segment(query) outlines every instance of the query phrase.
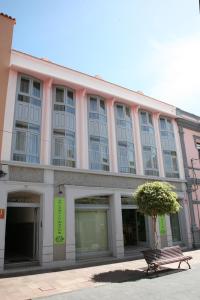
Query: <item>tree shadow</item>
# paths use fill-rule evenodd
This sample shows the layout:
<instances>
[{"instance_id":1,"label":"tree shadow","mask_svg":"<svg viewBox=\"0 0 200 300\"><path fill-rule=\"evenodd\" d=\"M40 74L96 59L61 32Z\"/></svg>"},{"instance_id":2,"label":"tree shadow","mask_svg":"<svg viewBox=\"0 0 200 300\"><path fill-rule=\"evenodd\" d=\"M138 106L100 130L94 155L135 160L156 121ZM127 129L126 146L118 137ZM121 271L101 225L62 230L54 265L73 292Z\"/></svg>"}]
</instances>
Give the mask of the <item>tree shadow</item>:
<instances>
[{"instance_id":1,"label":"tree shadow","mask_svg":"<svg viewBox=\"0 0 200 300\"><path fill-rule=\"evenodd\" d=\"M129 281L133 281L131 282L138 281L144 279L152 279L172 274L177 273L187 270L183 269L178 269L164 268L164 267L157 272L150 272L147 276L146 269L147 268L143 268L135 270L128 270L130 269L122 270L118 270L101 273L93 275L92 280L94 282L106 282L117 283L121 283Z\"/></svg>"}]
</instances>

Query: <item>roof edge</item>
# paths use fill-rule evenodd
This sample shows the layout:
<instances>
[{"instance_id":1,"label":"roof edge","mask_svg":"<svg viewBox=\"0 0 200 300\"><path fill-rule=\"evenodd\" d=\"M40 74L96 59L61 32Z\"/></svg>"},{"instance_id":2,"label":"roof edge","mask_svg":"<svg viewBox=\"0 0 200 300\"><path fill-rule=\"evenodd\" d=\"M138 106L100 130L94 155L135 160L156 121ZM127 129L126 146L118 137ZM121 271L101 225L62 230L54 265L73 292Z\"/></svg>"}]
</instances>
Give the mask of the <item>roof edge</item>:
<instances>
[{"instance_id":1,"label":"roof edge","mask_svg":"<svg viewBox=\"0 0 200 300\"><path fill-rule=\"evenodd\" d=\"M120 85L106 80L101 78L98 78L92 75L76 70L59 64L50 60L45 60L36 56L14 49L12 49L12 51L20 54L25 55L49 64L52 64L59 67L75 72L94 79L98 81L101 81L115 86L123 89L134 93L140 96L143 96L163 104L168 105L168 106L173 108L176 109L176 106L173 105L163 101L157 99L153 97L147 95L143 93L136 91L135 91L131 89Z\"/></svg>"},{"instance_id":2,"label":"roof edge","mask_svg":"<svg viewBox=\"0 0 200 300\"><path fill-rule=\"evenodd\" d=\"M14 22L15 25L16 23L16 19L8 15L1 12L0 11L0 16L2 16Z\"/></svg>"}]
</instances>

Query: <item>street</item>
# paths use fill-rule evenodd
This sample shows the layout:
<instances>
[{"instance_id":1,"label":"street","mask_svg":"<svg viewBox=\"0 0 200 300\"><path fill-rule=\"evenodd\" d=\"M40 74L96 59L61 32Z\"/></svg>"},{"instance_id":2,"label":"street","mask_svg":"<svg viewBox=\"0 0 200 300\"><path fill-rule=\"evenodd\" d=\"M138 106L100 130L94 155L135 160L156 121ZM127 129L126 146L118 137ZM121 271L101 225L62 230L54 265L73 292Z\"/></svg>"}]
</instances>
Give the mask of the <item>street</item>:
<instances>
[{"instance_id":1,"label":"street","mask_svg":"<svg viewBox=\"0 0 200 300\"><path fill-rule=\"evenodd\" d=\"M115 283L108 283L102 286L95 287L83 289L78 291L51 296L47 298L38 298L41 300L45 299L52 300L78 300L110 299L118 300L125 299L146 299L150 300L165 299L175 300L176 299L187 300L191 299L192 300L200 299L200 286L199 282L200 274L200 264L195 266L192 270L183 270L179 272L174 271L161 271L158 277L152 276L136 280L135 279L131 280L131 276L129 277L129 281L125 282ZM123 277L121 279L123 282Z\"/></svg>"}]
</instances>

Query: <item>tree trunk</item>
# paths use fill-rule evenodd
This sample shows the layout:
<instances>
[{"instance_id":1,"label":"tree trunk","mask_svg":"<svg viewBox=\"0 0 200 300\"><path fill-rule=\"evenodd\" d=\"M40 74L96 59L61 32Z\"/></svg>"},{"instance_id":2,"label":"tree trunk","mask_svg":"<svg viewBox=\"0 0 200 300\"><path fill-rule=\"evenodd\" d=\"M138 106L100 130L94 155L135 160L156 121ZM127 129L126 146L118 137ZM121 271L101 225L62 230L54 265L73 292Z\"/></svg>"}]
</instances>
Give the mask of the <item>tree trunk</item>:
<instances>
[{"instance_id":1,"label":"tree trunk","mask_svg":"<svg viewBox=\"0 0 200 300\"><path fill-rule=\"evenodd\" d=\"M157 249L158 247L158 237L157 233L156 226L157 215L153 215L152 218L152 224L154 239L154 246L153 244L154 247L152 248Z\"/></svg>"}]
</instances>

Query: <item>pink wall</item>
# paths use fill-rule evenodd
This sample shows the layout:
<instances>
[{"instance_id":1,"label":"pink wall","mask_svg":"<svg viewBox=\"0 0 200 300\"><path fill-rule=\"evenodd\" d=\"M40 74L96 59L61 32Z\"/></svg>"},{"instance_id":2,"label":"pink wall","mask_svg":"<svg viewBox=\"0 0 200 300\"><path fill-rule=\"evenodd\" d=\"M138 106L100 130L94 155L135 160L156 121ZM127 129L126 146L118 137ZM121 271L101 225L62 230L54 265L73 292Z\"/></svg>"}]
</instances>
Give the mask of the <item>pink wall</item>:
<instances>
[{"instance_id":1,"label":"pink wall","mask_svg":"<svg viewBox=\"0 0 200 300\"><path fill-rule=\"evenodd\" d=\"M199 136L199 140L200 138L200 132L198 132L187 129L184 128L184 137L186 152L188 165L191 166L191 158L198 159L198 152L195 146L194 137L192 136ZM196 168L200 168L200 162L198 161L194 161L194 165Z\"/></svg>"}]
</instances>

